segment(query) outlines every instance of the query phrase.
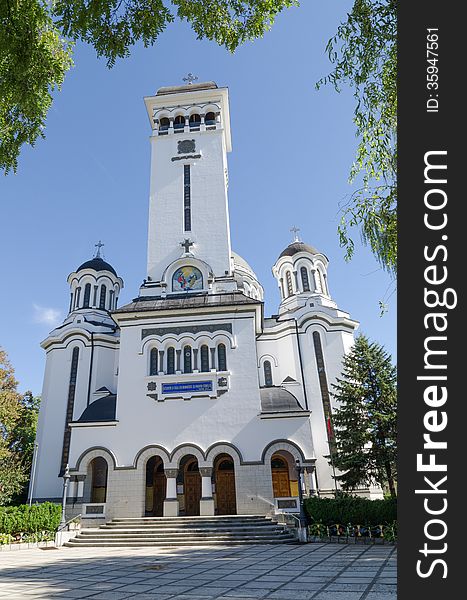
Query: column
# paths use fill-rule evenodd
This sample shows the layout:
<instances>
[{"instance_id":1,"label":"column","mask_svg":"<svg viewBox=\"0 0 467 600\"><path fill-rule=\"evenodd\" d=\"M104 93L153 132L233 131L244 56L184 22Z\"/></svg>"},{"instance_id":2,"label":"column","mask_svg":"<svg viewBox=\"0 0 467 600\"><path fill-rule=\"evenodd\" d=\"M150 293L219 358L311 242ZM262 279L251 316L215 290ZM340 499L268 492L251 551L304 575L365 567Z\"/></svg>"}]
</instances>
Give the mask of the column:
<instances>
[{"instance_id":1,"label":"column","mask_svg":"<svg viewBox=\"0 0 467 600\"><path fill-rule=\"evenodd\" d=\"M166 496L163 507L163 516L165 517L178 516L179 512L179 503L177 497L177 479L178 469L165 469L165 473L167 481Z\"/></svg>"},{"instance_id":2,"label":"column","mask_svg":"<svg viewBox=\"0 0 467 600\"><path fill-rule=\"evenodd\" d=\"M200 467L199 470L201 477L201 485L202 497L200 501L200 516L209 516L214 515L214 500L212 496L212 485L211 481L212 473L212 467Z\"/></svg>"}]
</instances>

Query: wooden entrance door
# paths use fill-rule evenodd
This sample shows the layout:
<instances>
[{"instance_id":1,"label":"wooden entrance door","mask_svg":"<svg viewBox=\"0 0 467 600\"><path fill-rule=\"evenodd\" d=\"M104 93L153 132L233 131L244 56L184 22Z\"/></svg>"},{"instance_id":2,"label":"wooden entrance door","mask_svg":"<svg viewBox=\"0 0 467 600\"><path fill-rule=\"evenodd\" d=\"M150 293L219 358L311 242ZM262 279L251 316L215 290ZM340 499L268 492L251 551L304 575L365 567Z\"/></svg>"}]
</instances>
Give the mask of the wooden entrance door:
<instances>
[{"instance_id":1,"label":"wooden entrance door","mask_svg":"<svg viewBox=\"0 0 467 600\"><path fill-rule=\"evenodd\" d=\"M236 514L236 502L235 479L235 475L233 470L216 470L216 487L217 513L220 515L225 515Z\"/></svg>"},{"instance_id":2,"label":"wooden entrance door","mask_svg":"<svg viewBox=\"0 0 467 600\"><path fill-rule=\"evenodd\" d=\"M198 471L190 471L186 470L184 476L184 488L185 514L188 516L195 516L200 514L201 486L201 478Z\"/></svg>"},{"instance_id":3,"label":"wooden entrance door","mask_svg":"<svg viewBox=\"0 0 467 600\"><path fill-rule=\"evenodd\" d=\"M166 492L167 482L166 477L164 472L154 472L153 495L153 516L163 516L163 504L166 497Z\"/></svg>"},{"instance_id":4,"label":"wooden entrance door","mask_svg":"<svg viewBox=\"0 0 467 600\"><path fill-rule=\"evenodd\" d=\"M272 475L273 491L274 497L290 497L290 486L288 469L286 470L273 470Z\"/></svg>"}]
</instances>

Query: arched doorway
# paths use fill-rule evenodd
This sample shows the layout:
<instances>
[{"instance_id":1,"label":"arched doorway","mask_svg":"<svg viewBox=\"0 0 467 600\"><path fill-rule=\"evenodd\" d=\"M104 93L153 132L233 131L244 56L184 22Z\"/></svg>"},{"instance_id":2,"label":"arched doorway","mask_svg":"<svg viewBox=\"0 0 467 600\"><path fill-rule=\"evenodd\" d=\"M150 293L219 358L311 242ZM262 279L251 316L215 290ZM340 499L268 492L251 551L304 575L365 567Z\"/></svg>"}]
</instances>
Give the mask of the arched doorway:
<instances>
[{"instance_id":1,"label":"arched doorway","mask_svg":"<svg viewBox=\"0 0 467 600\"><path fill-rule=\"evenodd\" d=\"M231 456L227 454L222 454L217 457L214 465L215 471L216 512L220 515L225 515L236 514L236 500L235 479L234 462Z\"/></svg>"},{"instance_id":2,"label":"arched doorway","mask_svg":"<svg viewBox=\"0 0 467 600\"><path fill-rule=\"evenodd\" d=\"M162 459L157 456L153 456L147 461L146 470L146 501L145 514L148 516L163 516L163 504L166 497L166 491L167 483L164 471L164 465Z\"/></svg>"},{"instance_id":3,"label":"arched doorway","mask_svg":"<svg viewBox=\"0 0 467 600\"><path fill-rule=\"evenodd\" d=\"M183 478L184 513L187 516L196 516L200 514L201 486L201 478L197 458L192 455L186 455L180 463L179 473Z\"/></svg>"},{"instance_id":4,"label":"arched doorway","mask_svg":"<svg viewBox=\"0 0 467 600\"><path fill-rule=\"evenodd\" d=\"M272 482L273 486L273 494L275 498L280 497L290 497L291 493L290 487L289 466L285 457L278 454L274 454L271 459Z\"/></svg>"},{"instance_id":5,"label":"arched doorway","mask_svg":"<svg viewBox=\"0 0 467 600\"><path fill-rule=\"evenodd\" d=\"M91 490L90 503L105 503L106 501L108 468L107 461L102 457L96 457L90 462L91 472Z\"/></svg>"}]
</instances>

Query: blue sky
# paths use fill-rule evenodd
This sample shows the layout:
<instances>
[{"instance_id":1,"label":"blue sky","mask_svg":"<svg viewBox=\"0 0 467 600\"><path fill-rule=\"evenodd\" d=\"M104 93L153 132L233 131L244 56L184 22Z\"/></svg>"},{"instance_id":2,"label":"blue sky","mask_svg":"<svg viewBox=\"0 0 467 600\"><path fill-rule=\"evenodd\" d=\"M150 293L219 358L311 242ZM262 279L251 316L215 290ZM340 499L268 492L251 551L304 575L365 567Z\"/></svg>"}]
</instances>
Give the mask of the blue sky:
<instances>
[{"instance_id":1,"label":"blue sky","mask_svg":"<svg viewBox=\"0 0 467 600\"><path fill-rule=\"evenodd\" d=\"M197 41L189 26L179 22L169 27L153 48L136 47L129 58L108 71L103 60L96 60L94 49L81 45L76 48L75 65L56 97L47 122L46 139L23 151L17 174L0 178L2 274L0 300L0 344L8 353L23 391L41 392L45 355L38 344L67 313L69 294L66 278L78 265L93 256L97 240L105 242L104 255L126 282L119 304L134 298L145 275L149 181L149 124L142 98L162 86L182 84L182 78L191 70L201 81L210 80L229 87L233 150L229 157L229 193L232 247L252 265L265 289L265 315L276 312L280 296L270 268L281 251L291 240L290 227L299 226L301 238L327 255L330 260L328 279L333 298L361 324L360 330L396 355L396 294L389 297L389 311L381 318L377 301L387 298L395 287L367 249L357 244L355 259L346 264L337 236L340 206L347 201L352 190L347 181L357 142L352 117L355 102L349 89L337 94L331 87L316 91L313 84L331 69L324 49L352 2L303 2L301 7L284 12L265 38L245 45L233 55L213 43Z\"/></svg>"}]
</instances>

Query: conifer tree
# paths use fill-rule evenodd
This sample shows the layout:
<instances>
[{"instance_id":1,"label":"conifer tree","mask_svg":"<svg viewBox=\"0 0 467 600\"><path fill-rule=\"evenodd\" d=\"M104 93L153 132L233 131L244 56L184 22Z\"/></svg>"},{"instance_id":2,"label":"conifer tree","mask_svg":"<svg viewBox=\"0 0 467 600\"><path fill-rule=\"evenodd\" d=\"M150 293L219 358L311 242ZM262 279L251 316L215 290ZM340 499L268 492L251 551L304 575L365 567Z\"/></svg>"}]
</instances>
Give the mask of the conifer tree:
<instances>
[{"instance_id":1,"label":"conifer tree","mask_svg":"<svg viewBox=\"0 0 467 600\"><path fill-rule=\"evenodd\" d=\"M365 336L359 335L351 351L344 359L342 375L333 386L334 390L332 394L338 402L333 417L335 443L334 466L342 473L336 477L341 483L344 490L351 491L360 486L378 483L384 489L388 489L392 496L396 496L396 422L397 402L396 383L397 373L389 355L379 343L370 343Z\"/></svg>"}]
</instances>

